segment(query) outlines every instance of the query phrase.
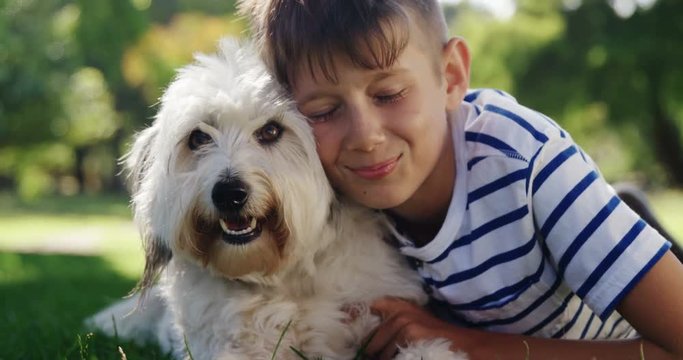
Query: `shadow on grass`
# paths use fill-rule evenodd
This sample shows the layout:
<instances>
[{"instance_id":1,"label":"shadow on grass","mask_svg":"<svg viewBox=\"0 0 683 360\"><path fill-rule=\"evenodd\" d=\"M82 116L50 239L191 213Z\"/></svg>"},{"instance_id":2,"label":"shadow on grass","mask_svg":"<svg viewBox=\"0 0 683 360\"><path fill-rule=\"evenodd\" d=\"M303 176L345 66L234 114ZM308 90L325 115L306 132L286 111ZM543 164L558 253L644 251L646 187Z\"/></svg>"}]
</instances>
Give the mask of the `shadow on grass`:
<instances>
[{"instance_id":1,"label":"shadow on grass","mask_svg":"<svg viewBox=\"0 0 683 360\"><path fill-rule=\"evenodd\" d=\"M128 293L136 281L117 274L102 258L65 255L43 255L0 252L0 335L0 359L122 359L117 346L122 347L129 359L170 359L154 347L141 347L130 343L117 341L99 334L89 335L82 325L84 319Z\"/></svg>"}]
</instances>

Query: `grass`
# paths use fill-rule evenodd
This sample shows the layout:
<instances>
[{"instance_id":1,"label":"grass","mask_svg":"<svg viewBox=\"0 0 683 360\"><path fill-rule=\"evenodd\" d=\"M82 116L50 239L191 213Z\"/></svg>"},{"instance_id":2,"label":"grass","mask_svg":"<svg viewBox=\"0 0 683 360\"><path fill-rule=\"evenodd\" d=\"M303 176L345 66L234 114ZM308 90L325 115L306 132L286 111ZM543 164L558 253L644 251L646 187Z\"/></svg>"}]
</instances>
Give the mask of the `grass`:
<instances>
[{"instance_id":1,"label":"grass","mask_svg":"<svg viewBox=\"0 0 683 360\"><path fill-rule=\"evenodd\" d=\"M9 359L171 359L154 346L141 346L96 334L91 334L81 326L84 319L128 293L141 273L143 260L137 233L131 223L126 199L122 197L80 197L64 199L46 199L39 203L25 204L6 194L1 194L0 199L0 266L0 335L0 360ZM73 240L85 243L88 237L96 246L69 243ZM67 254L63 252L81 252L86 255Z\"/></svg>"},{"instance_id":2,"label":"grass","mask_svg":"<svg viewBox=\"0 0 683 360\"><path fill-rule=\"evenodd\" d=\"M131 223L127 200L124 196L56 198L43 199L33 203L21 203L13 195L0 193L0 301L0 360L11 359L171 359L154 346L140 346L95 334L90 334L81 325L85 318L128 293L142 272L143 258L137 232ZM668 190L651 194L652 204L662 223L678 241L683 241L683 190Z\"/></svg>"}]
</instances>

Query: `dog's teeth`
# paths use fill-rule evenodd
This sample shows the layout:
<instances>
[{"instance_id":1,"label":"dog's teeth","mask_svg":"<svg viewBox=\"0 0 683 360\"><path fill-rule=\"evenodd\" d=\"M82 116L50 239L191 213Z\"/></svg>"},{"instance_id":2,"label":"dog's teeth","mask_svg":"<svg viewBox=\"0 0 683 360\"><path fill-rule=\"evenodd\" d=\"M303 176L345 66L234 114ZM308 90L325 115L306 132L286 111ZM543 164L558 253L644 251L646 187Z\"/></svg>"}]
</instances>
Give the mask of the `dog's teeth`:
<instances>
[{"instance_id":1,"label":"dog's teeth","mask_svg":"<svg viewBox=\"0 0 683 360\"><path fill-rule=\"evenodd\" d=\"M221 227L224 232L229 233L230 233L230 231L227 225L224 221L225 220L220 219L219 222Z\"/></svg>"},{"instance_id":2,"label":"dog's teeth","mask_svg":"<svg viewBox=\"0 0 683 360\"><path fill-rule=\"evenodd\" d=\"M253 232L257 225L257 221L256 218L252 218L249 227L246 228L241 230L231 230L223 219L219 219L219 222L222 229L226 234L231 235L241 235Z\"/></svg>"}]
</instances>

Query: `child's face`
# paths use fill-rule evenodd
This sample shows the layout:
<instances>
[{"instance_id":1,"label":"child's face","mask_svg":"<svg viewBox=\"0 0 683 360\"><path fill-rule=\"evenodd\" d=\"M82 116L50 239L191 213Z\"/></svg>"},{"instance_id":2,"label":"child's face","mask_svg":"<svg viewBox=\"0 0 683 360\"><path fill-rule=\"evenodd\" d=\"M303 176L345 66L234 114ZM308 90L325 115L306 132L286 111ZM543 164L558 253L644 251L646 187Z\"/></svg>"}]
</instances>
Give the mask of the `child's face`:
<instances>
[{"instance_id":1,"label":"child's face","mask_svg":"<svg viewBox=\"0 0 683 360\"><path fill-rule=\"evenodd\" d=\"M317 143L319 156L328 177L334 187L363 205L378 209L396 208L414 196L429 177L439 176L438 161L446 151L452 152L450 145L446 110L455 108L462 98L467 85L463 87L459 100L454 100L447 56L437 59L411 41L391 68L383 69L367 69L356 66L343 56L334 57L338 82L334 83L325 78L319 68L314 76L306 69L299 70L294 82L293 95L300 111L310 119ZM438 78L436 64L440 66Z\"/></svg>"}]
</instances>

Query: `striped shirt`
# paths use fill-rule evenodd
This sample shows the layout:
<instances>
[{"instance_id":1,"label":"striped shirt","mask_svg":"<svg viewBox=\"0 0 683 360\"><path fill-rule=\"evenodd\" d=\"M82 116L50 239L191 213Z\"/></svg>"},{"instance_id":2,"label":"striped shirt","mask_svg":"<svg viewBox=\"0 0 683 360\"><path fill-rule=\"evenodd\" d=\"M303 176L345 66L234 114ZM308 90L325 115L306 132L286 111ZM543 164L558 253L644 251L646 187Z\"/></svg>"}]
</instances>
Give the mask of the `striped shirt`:
<instances>
[{"instance_id":1,"label":"striped shirt","mask_svg":"<svg viewBox=\"0 0 683 360\"><path fill-rule=\"evenodd\" d=\"M585 339L627 338L638 335L614 309L623 298L668 249L670 244L625 205L601 176L592 161L554 121L539 113L519 105L511 96L496 90L478 90L469 92L460 108L451 116L457 171L453 194L446 218L439 232L431 242L419 248L394 228L394 234L401 244L400 252L413 259L433 298L444 303L457 318L474 327L495 331L552 338Z\"/></svg>"}]
</instances>

